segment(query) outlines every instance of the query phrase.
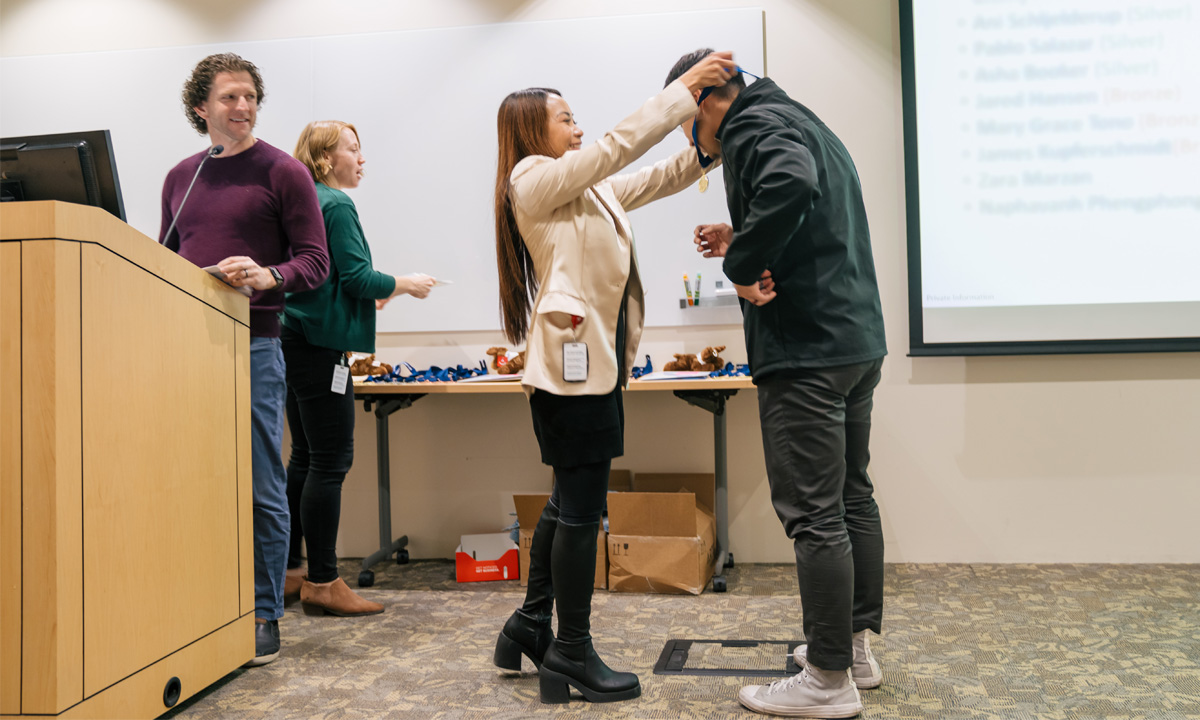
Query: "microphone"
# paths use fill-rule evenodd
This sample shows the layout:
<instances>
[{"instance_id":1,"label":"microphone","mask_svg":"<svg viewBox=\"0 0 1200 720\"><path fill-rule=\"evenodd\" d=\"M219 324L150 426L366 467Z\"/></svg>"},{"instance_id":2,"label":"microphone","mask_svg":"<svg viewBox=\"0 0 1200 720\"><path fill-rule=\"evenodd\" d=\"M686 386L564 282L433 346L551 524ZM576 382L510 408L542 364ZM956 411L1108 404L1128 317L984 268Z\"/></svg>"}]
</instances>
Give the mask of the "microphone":
<instances>
[{"instance_id":1,"label":"microphone","mask_svg":"<svg viewBox=\"0 0 1200 720\"><path fill-rule=\"evenodd\" d=\"M178 244L172 247L169 241L172 232L176 224L181 211L189 196L192 188L198 177L202 168L209 158L222 154L224 149L223 145L218 144L211 147L202 160L195 173L179 206L176 210L171 224L163 237L162 244L173 250L178 250Z\"/></svg>"}]
</instances>

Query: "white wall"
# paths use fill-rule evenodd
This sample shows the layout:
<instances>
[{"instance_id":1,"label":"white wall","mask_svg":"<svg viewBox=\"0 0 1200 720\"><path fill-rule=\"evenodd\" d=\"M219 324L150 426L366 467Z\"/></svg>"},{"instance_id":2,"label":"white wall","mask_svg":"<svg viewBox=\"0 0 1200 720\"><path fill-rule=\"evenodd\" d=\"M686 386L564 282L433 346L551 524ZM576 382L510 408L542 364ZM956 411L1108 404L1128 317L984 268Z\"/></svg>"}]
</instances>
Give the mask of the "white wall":
<instances>
[{"instance_id":1,"label":"white wall","mask_svg":"<svg viewBox=\"0 0 1200 720\"><path fill-rule=\"evenodd\" d=\"M765 9L768 71L781 86L818 113L841 136L856 160L866 196L891 352L876 399L873 466L891 562L1152 562L1200 562L1200 532L1191 515L1200 502L1200 472L1191 451L1200 437L1200 354L908 359L903 160L897 16L894 0L782 0L706 2L675 0L446 0L439 2L372 0L338 6L306 0L110 0L104 3L60 0L5 0L0 7L0 47L4 56L121 49L518 21L751 6ZM520 396L427 399L392 417L393 528L410 535L413 557L448 557L462 533L488 531L507 523L511 492L546 488L549 471L539 464L526 408ZM769 504L753 392L743 392L729 403L731 545L740 561L789 562L794 557ZM644 471L711 470L711 416L668 395L628 395L627 454L615 465ZM376 543L374 420L360 413L355 467L346 481L340 547L345 555L365 555ZM379 356L422 365L474 361L502 338L489 334L381 335ZM660 363L672 353L726 343L730 359L745 360L739 327L650 330L642 347ZM437 81L439 68L419 68L407 82ZM668 68L647 68L647 90L658 87ZM114 92L139 95L114 77ZM265 138L285 148L292 138Z\"/></svg>"}]
</instances>

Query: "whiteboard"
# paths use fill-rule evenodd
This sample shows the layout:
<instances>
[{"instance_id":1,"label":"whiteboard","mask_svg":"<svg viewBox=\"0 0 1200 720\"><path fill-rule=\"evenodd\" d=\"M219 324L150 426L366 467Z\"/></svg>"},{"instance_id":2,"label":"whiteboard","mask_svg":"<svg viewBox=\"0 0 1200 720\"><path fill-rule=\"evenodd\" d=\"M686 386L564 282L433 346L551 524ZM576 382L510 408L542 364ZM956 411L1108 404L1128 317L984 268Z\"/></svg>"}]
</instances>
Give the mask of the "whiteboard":
<instances>
[{"instance_id":1,"label":"whiteboard","mask_svg":"<svg viewBox=\"0 0 1200 720\"><path fill-rule=\"evenodd\" d=\"M254 135L290 154L302 127L313 119L339 119L356 124L363 145L366 175L359 188L352 191L377 269L394 274L422 272L453 281L420 302L401 297L379 314L379 332L498 331L500 323L492 207L496 162L496 114L501 101L510 91L534 85L560 89L584 131L584 144L599 137L660 90L668 70L681 55L704 46L733 50L739 63L753 74L764 74L763 13L757 8L519 23L112 52L0 58L0 136L111 129L129 223L152 238L159 234L161 182L173 165L206 145L183 118L179 90L196 62L212 52L235 52L260 66L266 91ZM679 309L683 275L703 274L706 296L721 276L719 260L701 258L690 239L696 223L728 221L719 169L705 195L694 188L631 213L647 307L647 326L741 322L737 307ZM677 131L629 168L633 170L667 157L687 143Z\"/></svg>"}]
</instances>

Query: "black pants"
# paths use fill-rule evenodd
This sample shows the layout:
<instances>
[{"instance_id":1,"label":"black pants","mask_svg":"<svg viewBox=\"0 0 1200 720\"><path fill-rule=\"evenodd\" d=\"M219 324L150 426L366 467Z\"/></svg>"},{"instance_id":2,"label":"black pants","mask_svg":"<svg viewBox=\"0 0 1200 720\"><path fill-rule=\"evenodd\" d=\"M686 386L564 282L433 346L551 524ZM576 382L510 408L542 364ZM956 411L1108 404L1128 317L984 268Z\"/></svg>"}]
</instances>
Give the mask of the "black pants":
<instances>
[{"instance_id":1,"label":"black pants","mask_svg":"<svg viewBox=\"0 0 1200 720\"><path fill-rule=\"evenodd\" d=\"M791 372L786 377L765 379L757 384L765 458L773 505L789 537L794 541L808 659L819 668L836 671L848 668L852 661L851 634L868 628L880 633L883 601L883 541L878 507L873 497L873 486L867 473L873 392L879 381L882 359L850 366Z\"/></svg>"},{"instance_id":2,"label":"black pants","mask_svg":"<svg viewBox=\"0 0 1200 720\"><path fill-rule=\"evenodd\" d=\"M330 582L338 578L336 550L342 485L353 459L354 403L353 391L348 382L345 394L331 392L334 369L343 354L339 351L310 345L300 334L285 328L281 339L287 368L287 391L286 408L292 446L287 471L287 496L292 517L288 567L295 568L302 564L301 541L306 543L309 564L308 580L315 583Z\"/></svg>"}]
</instances>

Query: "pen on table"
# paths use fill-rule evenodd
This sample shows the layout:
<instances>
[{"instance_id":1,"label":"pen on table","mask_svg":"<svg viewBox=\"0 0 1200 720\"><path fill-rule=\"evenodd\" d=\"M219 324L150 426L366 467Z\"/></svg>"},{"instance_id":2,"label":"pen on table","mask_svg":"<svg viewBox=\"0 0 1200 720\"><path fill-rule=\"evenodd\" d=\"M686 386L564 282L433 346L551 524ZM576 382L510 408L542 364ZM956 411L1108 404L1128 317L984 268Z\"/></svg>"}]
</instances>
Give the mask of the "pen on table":
<instances>
[{"instance_id":1,"label":"pen on table","mask_svg":"<svg viewBox=\"0 0 1200 720\"><path fill-rule=\"evenodd\" d=\"M698 273L696 278L695 297L695 305L700 305L701 280L701 275L702 274Z\"/></svg>"},{"instance_id":2,"label":"pen on table","mask_svg":"<svg viewBox=\"0 0 1200 720\"><path fill-rule=\"evenodd\" d=\"M686 273L683 277L687 302L689 306L693 305L693 297L690 285Z\"/></svg>"}]
</instances>

